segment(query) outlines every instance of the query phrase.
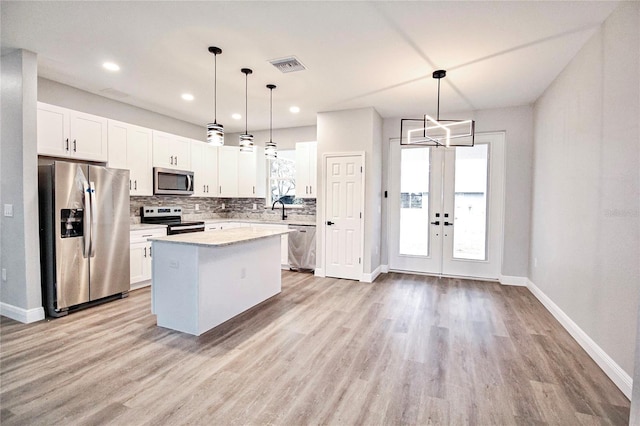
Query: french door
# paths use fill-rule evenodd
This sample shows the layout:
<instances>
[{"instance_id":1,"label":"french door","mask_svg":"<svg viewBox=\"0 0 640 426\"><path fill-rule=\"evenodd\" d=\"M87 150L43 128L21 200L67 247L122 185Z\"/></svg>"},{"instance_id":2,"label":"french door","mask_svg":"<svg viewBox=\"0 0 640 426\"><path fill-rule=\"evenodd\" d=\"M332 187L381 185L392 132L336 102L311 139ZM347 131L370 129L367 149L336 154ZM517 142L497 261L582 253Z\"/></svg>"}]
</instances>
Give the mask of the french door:
<instances>
[{"instance_id":1,"label":"french door","mask_svg":"<svg viewBox=\"0 0 640 426\"><path fill-rule=\"evenodd\" d=\"M443 147L401 146L397 140L390 144L389 183L389 266L391 270L408 271L430 274L460 276L479 278L498 279L500 275L502 256L504 188L504 133L475 134L475 147Z\"/></svg>"}]
</instances>

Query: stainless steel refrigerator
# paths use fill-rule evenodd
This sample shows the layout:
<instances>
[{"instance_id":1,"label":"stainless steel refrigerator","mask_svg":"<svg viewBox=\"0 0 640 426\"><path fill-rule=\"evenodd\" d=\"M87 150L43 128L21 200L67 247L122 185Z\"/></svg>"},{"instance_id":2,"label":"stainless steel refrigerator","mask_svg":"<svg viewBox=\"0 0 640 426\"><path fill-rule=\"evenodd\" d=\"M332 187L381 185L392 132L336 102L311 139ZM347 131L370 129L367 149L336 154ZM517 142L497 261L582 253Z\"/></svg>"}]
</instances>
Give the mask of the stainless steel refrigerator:
<instances>
[{"instance_id":1,"label":"stainless steel refrigerator","mask_svg":"<svg viewBox=\"0 0 640 426\"><path fill-rule=\"evenodd\" d=\"M55 317L66 315L69 310L90 305L106 298L126 297L130 288L129 193L129 171L81 163L54 161L44 165L42 160L38 168L40 223L40 233L43 303L48 315Z\"/></svg>"}]
</instances>

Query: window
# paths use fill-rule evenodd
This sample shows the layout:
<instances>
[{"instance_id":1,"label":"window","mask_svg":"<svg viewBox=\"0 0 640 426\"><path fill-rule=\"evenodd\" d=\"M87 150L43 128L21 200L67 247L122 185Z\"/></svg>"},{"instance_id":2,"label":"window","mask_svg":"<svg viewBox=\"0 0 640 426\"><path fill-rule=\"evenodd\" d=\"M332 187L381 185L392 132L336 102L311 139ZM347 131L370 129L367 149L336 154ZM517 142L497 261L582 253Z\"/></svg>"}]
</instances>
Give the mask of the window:
<instances>
[{"instance_id":1,"label":"window","mask_svg":"<svg viewBox=\"0 0 640 426\"><path fill-rule=\"evenodd\" d=\"M295 176L296 172L295 161L295 150L278 150L278 160L269 160L269 197L267 200L269 208L276 200L281 200L285 205L301 204L301 200L295 199Z\"/></svg>"}]
</instances>

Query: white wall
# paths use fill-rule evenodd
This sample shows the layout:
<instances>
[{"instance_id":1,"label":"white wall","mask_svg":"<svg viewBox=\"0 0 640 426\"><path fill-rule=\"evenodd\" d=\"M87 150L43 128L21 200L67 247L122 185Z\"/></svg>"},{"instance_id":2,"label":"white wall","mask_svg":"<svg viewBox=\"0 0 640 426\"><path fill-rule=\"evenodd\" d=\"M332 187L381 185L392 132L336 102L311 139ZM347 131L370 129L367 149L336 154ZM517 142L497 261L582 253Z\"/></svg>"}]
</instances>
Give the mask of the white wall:
<instances>
[{"instance_id":1,"label":"white wall","mask_svg":"<svg viewBox=\"0 0 640 426\"><path fill-rule=\"evenodd\" d=\"M317 124L318 158L318 172L317 227L316 264L319 266L324 264L323 212L325 201L322 195L324 191L324 182L322 182L323 154L341 152L365 152L365 158L364 250L363 269L364 274L371 274L380 264L381 239L380 228L381 212L380 208L381 196L381 142L382 120L373 107L360 109L326 112L319 113Z\"/></svg>"},{"instance_id":2,"label":"white wall","mask_svg":"<svg viewBox=\"0 0 640 426\"><path fill-rule=\"evenodd\" d=\"M317 126L305 126L289 128L277 129L273 129L273 141L277 144L278 149L289 150L295 149L295 143L300 142L312 142L317 140ZM249 130L249 133L254 135L254 143L259 146L264 146L269 140L269 129L256 131ZM225 145L238 146L240 133L231 133L225 135Z\"/></svg>"},{"instance_id":3,"label":"white wall","mask_svg":"<svg viewBox=\"0 0 640 426\"><path fill-rule=\"evenodd\" d=\"M533 111L531 106L516 107L447 114L447 118L472 118L476 120L476 132L506 131L505 219L502 275L520 277L527 277L528 271L529 224L530 219L533 139ZM388 189L389 140L400 138L400 118L388 118L384 120L382 143L383 163L383 191ZM387 230L388 200L384 198L382 220L382 240L384 241L381 260L383 264L388 264L387 240L388 236ZM414 115L419 116L427 111L418 111Z\"/></svg>"},{"instance_id":4,"label":"white wall","mask_svg":"<svg viewBox=\"0 0 640 426\"><path fill-rule=\"evenodd\" d=\"M534 105L534 182L530 260L530 279L630 376L633 371L640 274L640 148L639 117L640 113L639 60L639 2L623 2L604 23L600 31L591 38Z\"/></svg>"},{"instance_id":5,"label":"white wall","mask_svg":"<svg viewBox=\"0 0 640 426\"><path fill-rule=\"evenodd\" d=\"M1 171L1 204L13 204L13 217L1 217L1 250L0 259L1 267L7 269L7 281L1 283L0 292L1 308L2 314L24 322L30 322L45 318L41 300L37 176L36 114L37 92L37 54L23 50L17 50L2 56L0 65L2 78L1 115Z\"/></svg>"}]
</instances>

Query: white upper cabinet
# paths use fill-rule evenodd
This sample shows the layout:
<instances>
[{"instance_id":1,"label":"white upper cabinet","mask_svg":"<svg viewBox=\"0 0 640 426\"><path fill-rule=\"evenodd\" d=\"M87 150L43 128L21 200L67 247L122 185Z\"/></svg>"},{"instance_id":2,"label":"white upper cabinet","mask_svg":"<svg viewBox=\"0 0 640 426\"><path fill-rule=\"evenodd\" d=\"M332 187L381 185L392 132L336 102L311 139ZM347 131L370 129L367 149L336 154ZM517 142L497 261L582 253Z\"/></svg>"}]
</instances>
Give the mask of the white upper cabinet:
<instances>
[{"instance_id":1,"label":"white upper cabinet","mask_svg":"<svg viewBox=\"0 0 640 426\"><path fill-rule=\"evenodd\" d=\"M232 146L223 146L218 148L218 189L217 196L226 198L237 197L238 195L238 162L239 148Z\"/></svg>"},{"instance_id":2,"label":"white upper cabinet","mask_svg":"<svg viewBox=\"0 0 640 426\"><path fill-rule=\"evenodd\" d=\"M191 146L191 140L189 139L180 137L175 135L153 130L153 166L182 170L191 170L191 163L190 165L191 156L190 152Z\"/></svg>"},{"instance_id":3,"label":"white upper cabinet","mask_svg":"<svg viewBox=\"0 0 640 426\"><path fill-rule=\"evenodd\" d=\"M126 169L130 170L130 195L145 196L149 196L153 195L152 169L152 131L149 129L113 120L108 120L108 167Z\"/></svg>"},{"instance_id":4,"label":"white upper cabinet","mask_svg":"<svg viewBox=\"0 0 640 426\"><path fill-rule=\"evenodd\" d=\"M238 152L238 196L249 198L264 198L266 193L266 159L264 155L264 148L260 147L254 147L254 151L250 153L242 152Z\"/></svg>"},{"instance_id":5,"label":"white upper cabinet","mask_svg":"<svg viewBox=\"0 0 640 426\"><path fill-rule=\"evenodd\" d=\"M37 114L37 140L38 154L51 156L103 162L107 161L108 156L107 139L107 119L93 115L39 102Z\"/></svg>"},{"instance_id":6,"label":"white upper cabinet","mask_svg":"<svg viewBox=\"0 0 640 426\"><path fill-rule=\"evenodd\" d=\"M317 194L317 142L303 142L301 143L296 143L296 198L316 198Z\"/></svg>"},{"instance_id":7,"label":"white upper cabinet","mask_svg":"<svg viewBox=\"0 0 640 426\"><path fill-rule=\"evenodd\" d=\"M194 173L194 196L199 197L214 197L218 196L218 148L197 140L191 140L191 166Z\"/></svg>"},{"instance_id":8,"label":"white upper cabinet","mask_svg":"<svg viewBox=\"0 0 640 426\"><path fill-rule=\"evenodd\" d=\"M218 149L218 190L217 197L232 198L230 197L253 198L264 198L266 193L266 161L263 147L254 147L254 152L251 153L241 152L238 146L223 146Z\"/></svg>"}]
</instances>

